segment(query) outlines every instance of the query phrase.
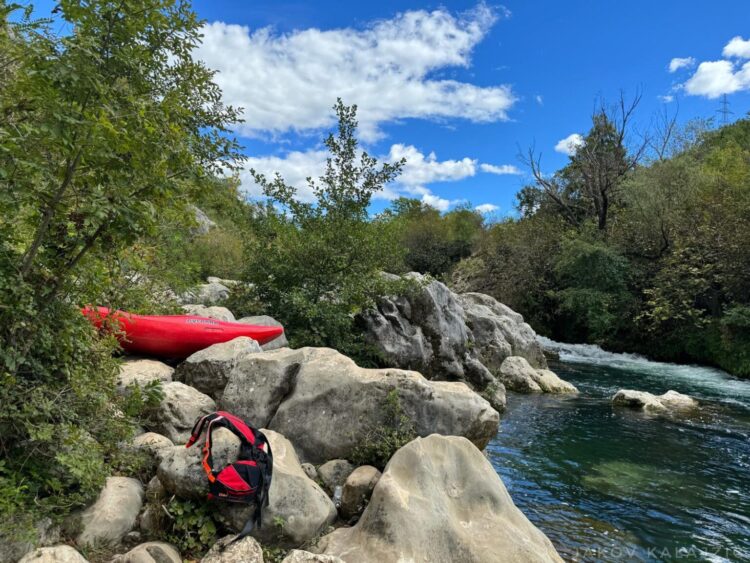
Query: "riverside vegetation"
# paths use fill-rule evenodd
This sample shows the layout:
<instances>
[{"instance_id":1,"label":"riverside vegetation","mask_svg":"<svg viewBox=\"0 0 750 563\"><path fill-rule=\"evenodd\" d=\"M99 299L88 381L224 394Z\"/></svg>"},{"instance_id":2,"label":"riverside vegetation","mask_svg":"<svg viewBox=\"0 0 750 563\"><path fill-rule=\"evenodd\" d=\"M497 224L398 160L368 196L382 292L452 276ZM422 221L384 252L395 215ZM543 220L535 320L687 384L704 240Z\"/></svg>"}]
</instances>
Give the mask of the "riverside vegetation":
<instances>
[{"instance_id":1,"label":"riverside vegetation","mask_svg":"<svg viewBox=\"0 0 750 563\"><path fill-rule=\"evenodd\" d=\"M62 2L53 20L33 20L31 8L0 1L0 324L0 539L34 542L40 526L55 525L96 499L108 476L145 476L149 461L122 448L177 386L153 384L118 393L117 339L94 332L78 311L81 304L94 303L141 312L178 311L174 297L210 274L240 280L227 304L238 315L269 315L285 324L292 347L325 346L340 350L364 366L385 367L390 358L367 339L362 314L375 309L385 296L418 294L423 288L417 280L380 275L416 271L452 283L463 291L482 291L522 312L536 329L559 338L633 349L664 358L714 363L740 375L750 375L750 239L750 122L743 120L717 131L694 125L680 133L671 130L650 152L627 146L628 114L599 110L584 144L565 168L550 178L541 175L519 195L521 218L489 224L468 206L443 214L415 200L401 199L375 218L368 213L372 196L397 177L404 163L379 163L358 148L356 108L337 102L338 129L325 140L331 156L323 178L310 182L319 204L302 204L282 178L255 177L267 197L266 203L245 202L233 173L243 158L229 131L241 119L239 110L223 105L211 71L190 56L202 25L186 0L122 1ZM381 466L398 450L404 465L425 446L411 441L414 421L403 416L401 400L389 390L384 396L397 424L388 435L388 452L364 441L351 455ZM182 548L200 553L216 539L216 524L198 501L175 499L172 506L176 518L162 537L176 541L180 531L197 527ZM463 444L434 442L436 448L458 448L468 460L475 455ZM474 341L468 335L461 358L472 366ZM212 220L211 230L198 224L195 205ZM68 35L54 34L58 17L70 23ZM341 532L328 543L342 544Z\"/></svg>"}]
</instances>

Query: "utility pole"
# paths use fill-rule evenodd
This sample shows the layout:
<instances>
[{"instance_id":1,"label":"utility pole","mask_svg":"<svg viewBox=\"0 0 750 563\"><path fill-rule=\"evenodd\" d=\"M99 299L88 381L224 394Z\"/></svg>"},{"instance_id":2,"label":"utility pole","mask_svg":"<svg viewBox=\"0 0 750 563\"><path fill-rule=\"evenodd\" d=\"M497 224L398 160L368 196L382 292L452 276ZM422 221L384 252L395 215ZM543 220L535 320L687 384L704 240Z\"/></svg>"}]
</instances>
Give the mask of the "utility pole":
<instances>
[{"instance_id":1,"label":"utility pole","mask_svg":"<svg viewBox=\"0 0 750 563\"><path fill-rule=\"evenodd\" d=\"M727 94L724 94L721 103L721 107L715 111L721 115L721 125L723 126L727 125L729 120L729 116L735 114L729 108L729 104Z\"/></svg>"}]
</instances>

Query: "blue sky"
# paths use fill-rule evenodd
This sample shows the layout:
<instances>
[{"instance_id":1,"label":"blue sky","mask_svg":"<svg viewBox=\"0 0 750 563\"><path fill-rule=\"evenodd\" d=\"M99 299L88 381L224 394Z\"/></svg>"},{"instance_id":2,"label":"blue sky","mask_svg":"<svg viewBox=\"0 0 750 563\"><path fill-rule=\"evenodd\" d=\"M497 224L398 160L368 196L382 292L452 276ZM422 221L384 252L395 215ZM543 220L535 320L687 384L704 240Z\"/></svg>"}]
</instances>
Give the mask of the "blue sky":
<instances>
[{"instance_id":1,"label":"blue sky","mask_svg":"<svg viewBox=\"0 0 750 563\"><path fill-rule=\"evenodd\" d=\"M435 2L386 0L373 2L254 0L201 0L194 3L198 14L209 22L200 56L220 72L217 78L228 102L246 107L246 123L237 131L253 166L268 173L277 170L301 186L305 174L316 175L322 164L321 138L332 123L330 108L338 95L348 104L359 104L364 146L370 153L383 158L406 156L409 162L401 182L391 187L373 206L379 211L396 195L415 196L444 210L464 200L500 216L513 213L515 192L529 179L517 155L533 144L542 154L542 169L551 172L567 163L559 141L586 132L598 98L615 101L622 89L630 96L640 89L643 97L637 115L638 129L645 130L656 113L666 107L683 122L692 118L715 116L724 92L736 119L750 110L750 1L727 0L717 3L690 0L634 1L577 0L509 1L501 5L459 1ZM248 173L242 176L248 194L257 193Z\"/></svg>"}]
</instances>

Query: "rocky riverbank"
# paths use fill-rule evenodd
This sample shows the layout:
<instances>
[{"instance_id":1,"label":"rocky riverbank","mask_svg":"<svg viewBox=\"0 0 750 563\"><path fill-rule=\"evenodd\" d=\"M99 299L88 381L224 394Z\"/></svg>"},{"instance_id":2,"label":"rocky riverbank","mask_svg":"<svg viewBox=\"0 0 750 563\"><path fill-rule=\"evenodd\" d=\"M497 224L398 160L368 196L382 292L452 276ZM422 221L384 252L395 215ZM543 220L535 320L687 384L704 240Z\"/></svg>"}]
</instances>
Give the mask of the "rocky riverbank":
<instances>
[{"instance_id":1,"label":"rocky riverbank","mask_svg":"<svg viewBox=\"0 0 750 563\"><path fill-rule=\"evenodd\" d=\"M482 450L498 431L498 408L504 407L505 387L524 392L568 392L576 390L549 371L535 334L517 313L482 294L456 295L440 282L417 278L419 290L408 298L387 298L364 319L370 342L380 348L393 368L365 369L333 349L260 346L251 339L241 338L200 351L173 368L155 360L125 359L119 378L123 394L159 380L164 396L141 434L124 447L151 460L141 478L110 477L96 502L67 525L82 553L104 546L122 562L181 561L176 547L158 541L170 515L166 507L169 499L205 499L208 490L199 447L185 448L195 418L218 409L230 411L263 428L274 453L274 474L263 525L252 536L229 546L225 537L202 559L206 562L263 561L262 547L286 554L286 563L309 561L497 561L561 561L549 540L517 509ZM240 442L231 432L221 429L214 434L213 463L219 467L236 459ZM212 506L227 533L238 533L250 515L247 506L216 503ZM21 561L86 561L68 545L31 550ZM223 291L205 287L197 289L211 306L186 305L193 312L228 319L234 315L219 305Z\"/></svg>"}]
</instances>

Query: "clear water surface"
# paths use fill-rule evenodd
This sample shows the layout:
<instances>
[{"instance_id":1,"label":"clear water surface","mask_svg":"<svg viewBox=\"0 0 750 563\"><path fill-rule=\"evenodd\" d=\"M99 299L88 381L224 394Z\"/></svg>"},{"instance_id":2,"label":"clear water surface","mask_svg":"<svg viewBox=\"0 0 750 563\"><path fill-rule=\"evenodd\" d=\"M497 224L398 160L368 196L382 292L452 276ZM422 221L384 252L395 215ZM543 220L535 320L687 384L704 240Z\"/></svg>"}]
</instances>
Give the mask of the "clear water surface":
<instances>
[{"instance_id":1,"label":"clear water surface","mask_svg":"<svg viewBox=\"0 0 750 563\"><path fill-rule=\"evenodd\" d=\"M548 535L564 558L570 561L750 561L750 382L736 379L716 369L652 362L635 355L609 353L590 345L566 345L545 341L547 346L558 349L561 361L550 363L553 370L579 388L579 396L525 395L509 394L507 413L502 416L500 432L487 448L488 456L505 483L517 506ZM693 416L655 416L611 406L610 397L621 387L660 393L671 389L692 395L703 403L700 412Z\"/></svg>"}]
</instances>

